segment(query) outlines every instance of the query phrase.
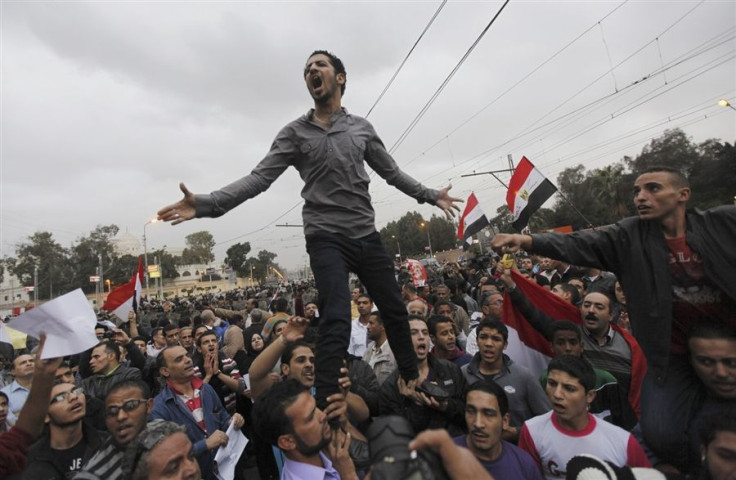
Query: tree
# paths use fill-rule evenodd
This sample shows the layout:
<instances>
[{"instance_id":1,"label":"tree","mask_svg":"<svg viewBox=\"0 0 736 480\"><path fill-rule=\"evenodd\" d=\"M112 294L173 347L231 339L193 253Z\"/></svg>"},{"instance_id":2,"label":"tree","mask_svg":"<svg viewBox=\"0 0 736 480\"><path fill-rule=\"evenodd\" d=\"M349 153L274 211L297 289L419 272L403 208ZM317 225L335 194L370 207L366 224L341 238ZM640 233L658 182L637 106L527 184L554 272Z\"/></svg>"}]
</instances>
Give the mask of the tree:
<instances>
[{"instance_id":1,"label":"tree","mask_svg":"<svg viewBox=\"0 0 736 480\"><path fill-rule=\"evenodd\" d=\"M76 285L71 283L72 274L68 258L68 251L56 242L50 232L38 232L28 237L28 241L19 245L16 249L16 258L11 260L12 266L8 270L20 279L22 286L32 286L34 279L34 269L38 267L38 283L36 287L39 299L49 299L68 292Z\"/></svg>"},{"instance_id":2,"label":"tree","mask_svg":"<svg viewBox=\"0 0 736 480\"><path fill-rule=\"evenodd\" d=\"M401 251L402 259L424 255L429 252L424 248L428 246L426 229L428 227L433 250L438 251L455 248L457 244L456 234L457 228L456 224L443 217L433 216L428 222L418 213L413 211L408 212L397 221L389 222L380 232L383 243L388 253L393 257ZM423 223L427 224L423 227L419 225Z\"/></svg>"},{"instance_id":3,"label":"tree","mask_svg":"<svg viewBox=\"0 0 736 480\"><path fill-rule=\"evenodd\" d=\"M225 263L235 270L237 275L241 277L245 277L250 275L250 270L246 264L247 256L251 249L250 242L245 242L243 243L236 243L227 249L226 254Z\"/></svg>"},{"instance_id":4,"label":"tree","mask_svg":"<svg viewBox=\"0 0 736 480\"><path fill-rule=\"evenodd\" d=\"M186 236L185 241L187 246L182 253L182 264L188 265L197 264L208 264L213 261L215 257L213 251L215 245L215 241L212 235L206 231L199 231Z\"/></svg>"},{"instance_id":5,"label":"tree","mask_svg":"<svg viewBox=\"0 0 736 480\"><path fill-rule=\"evenodd\" d=\"M103 270L103 277L107 278L108 273L118 258L111 240L119 233L119 228L115 225L102 226L98 225L87 237L80 237L71 248L69 257L72 275L71 284L82 288L85 293L91 293L95 291L95 284L89 282L89 277L100 273L98 269L101 258Z\"/></svg>"},{"instance_id":6,"label":"tree","mask_svg":"<svg viewBox=\"0 0 736 480\"><path fill-rule=\"evenodd\" d=\"M637 176L647 169L653 166L666 166L681 171L686 177L690 175L700 156L697 147L682 130L678 129L665 130L663 135L651 141L634 160L629 160L628 166L632 173Z\"/></svg>"}]
</instances>

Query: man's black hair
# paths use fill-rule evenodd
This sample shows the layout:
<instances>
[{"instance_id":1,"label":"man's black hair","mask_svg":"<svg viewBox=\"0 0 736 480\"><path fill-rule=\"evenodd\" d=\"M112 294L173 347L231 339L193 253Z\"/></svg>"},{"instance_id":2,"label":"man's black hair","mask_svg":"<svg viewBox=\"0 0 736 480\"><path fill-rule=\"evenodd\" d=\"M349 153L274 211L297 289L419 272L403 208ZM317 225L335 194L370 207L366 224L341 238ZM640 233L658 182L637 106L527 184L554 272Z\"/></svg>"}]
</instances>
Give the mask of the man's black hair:
<instances>
[{"instance_id":1,"label":"man's black hair","mask_svg":"<svg viewBox=\"0 0 736 480\"><path fill-rule=\"evenodd\" d=\"M127 388L134 388L140 391L142 398L147 400L151 398L151 391L149 386L143 381L139 379L128 379L113 384L109 390L105 398L107 399L110 395L120 390Z\"/></svg>"},{"instance_id":2,"label":"man's black hair","mask_svg":"<svg viewBox=\"0 0 736 480\"><path fill-rule=\"evenodd\" d=\"M724 323L719 323L711 321L707 321L709 322L697 323L692 327L688 333L688 339L693 338L698 338L714 340L715 339L720 339L736 341L736 329L733 328Z\"/></svg>"},{"instance_id":3,"label":"man's black hair","mask_svg":"<svg viewBox=\"0 0 736 480\"><path fill-rule=\"evenodd\" d=\"M698 427L698 434L701 446L706 447L713 441L718 433L723 432L728 432L736 434L736 408L732 405L727 405L722 411L712 412L703 417Z\"/></svg>"},{"instance_id":4,"label":"man's black hair","mask_svg":"<svg viewBox=\"0 0 736 480\"><path fill-rule=\"evenodd\" d=\"M412 283L405 283L403 286L404 289L412 293L416 294L417 292L417 290L414 284Z\"/></svg>"},{"instance_id":5,"label":"man's black hair","mask_svg":"<svg viewBox=\"0 0 736 480\"><path fill-rule=\"evenodd\" d=\"M262 395L254 405L252 416L254 432L270 445L277 446L279 436L293 432L292 422L284 411L292 405L298 396L304 392L308 392L307 388L295 379L287 379L275 384Z\"/></svg>"},{"instance_id":6,"label":"man's black hair","mask_svg":"<svg viewBox=\"0 0 736 480\"><path fill-rule=\"evenodd\" d=\"M581 296L579 291L576 287L565 282L557 285L566 293L569 293L571 297L570 300L573 305L578 305L581 300Z\"/></svg>"},{"instance_id":7,"label":"man's black hair","mask_svg":"<svg viewBox=\"0 0 736 480\"><path fill-rule=\"evenodd\" d=\"M120 351L117 344L112 340L108 339L100 342L92 348L93 350L101 346L104 346L106 352L113 353L117 362L121 361L120 360Z\"/></svg>"},{"instance_id":8,"label":"man's black hair","mask_svg":"<svg viewBox=\"0 0 736 480\"><path fill-rule=\"evenodd\" d=\"M175 330L179 330L179 327L173 324L168 324L164 326L163 329L164 337L170 331Z\"/></svg>"},{"instance_id":9,"label":"man's black hair","mask_svg":"<svg viewBox=\"0 0 736 480\"><path fill-rule=\"evenodd\" d=\"M549 340L552 341L556 332L561 331L570 331L575 333L578 339L578 340L582 342L582 332L580 326L568 320L559 320L551 323L551 334Z\"/></svg>"},{"instance_id":10,"label":"man's black hair","mask_svg":"<svg viewBox=\"0 0 736 480\"><path fill-rule=\"evenodd\" d=\"M552 359L548 366L547 372L554 370L562 371L577 379L583 387L586 393L594 389L596 380L595 373L592 366L582 358L571 355L561 355Z\"/></svg>"},{"instance_id":11,"label":"man's black hair","mask_svg":"<svg viewBox=\"0 0 736 480\"><path fill-rule=\"evenodd\" d=\"M453 308L452 309L453 305L449 300L438 300L434 303L433 308L434 312L438 311L439 307L444 305L449 306L451 310L455 310Z\"/></svg>"},{"instance_id":12,"label":"man's black hair","mask_svg":"<svg viewBox=\"0 0 736 480\"><path fill-rule=\"evenodd\" d=\"M276 299L274 306L274 310L277 312L281 312L286 313L288 309L289 303L287 299L283 297L280 297Z\"/></svg>"},{"instance_id":13,"label":"man's black hair","mask_svg":"<svg viewBox=\"0 0 736 480\"><path fill-rule=\"evenodd\" d=\"M361 293L360 295L359 293L358 299L362 298L366 298L372 303L373 303L373 299L372 298L369 294L365 293Z\"/></svg>"},{"instance_id":14,"label":"man's black hair","mask_svg":"<svg viewBox=\"0 0 736 480\"><path fill-rule=\"evenodd\" d=\"M502 335L504 342L508 342L508 329L506 325L499 319L495 318L484 318L478 325L476 328L476 335L479 335L483 328L487 328L498 331Z\"/></svg>"},{"instance_id":15,"label":"man's black hair","mask_svg":"<svg viewBox=\"0 0 736 480\"><path fill-rule=\"evenodd\" d=\"M163 335L163 327L155 327L151 332L151 338L155 337L159 331L161 331Z\"/></svg>"},{"instance_id":16,"label":"man's black hair","mask_svg":"<svg viewBox=\"0 0 736 480\"><path fill-rule=\"evenodd\" d=\"M294 342L288 344L281 357L281 365L288 365L292 359L295 350L299 347L304 347L308 348L312 350L311 346L303 340L298 341Z\"/></svg>"},{"instance_id":17,"label":"man's black hair","mask_svg":"<svg viewBox=\"0 0 736 480\"><path fill-rule=\"evenodd\" d=\"M205 336L212 335L217 339L217 335L215 331L213 330L209 330L208 328L208 330L201 334L199 338L196 341L196 346L201 348L201 344L202 340ZM219 345L219 339L218 341L218 347Z\"/></svg>"},{"instance_id":18,"label":"man's black hair","mask_svg":"<svg viewBox=\"0 0 736 480\"><path fill-rule=\"evenodd\" d=\"M599 294L605 296L608 300L608 307L609 313L613 314L615 305L616 305L616 301L614 297L607 291L603 290L598 290L594 288L586 291L585 295L583 297L582 302L585 302L585 298L591 294Z\"/></svg>"},{"instance_id":19,"label":"man's black hair","mask_svg":"<svg viewBox=\"0 0 736 480\"><path fill-rule=\"evenodd\" d=\"M473 391L479 391L494 395L497 399L501 416L503 416L507 414L509 410L508 398L505 393L502 387L499 386L495 381L489 380L480 380L468 386L466 392L466 400L469 393Z\"/></svg>"},{"instance_id":20,"label":"man's black hair","mask_svg":"<svg viewBox=\"0 0 736 480\"><path fill-rule=\"evenodd\" d=\"M657 173L661 172L668 173L672 181L673 185L678 188L690 188L690 183L686 176L679 170L671 167L660 165L652 165L638 174L640 175L650 173Z\"/></svg>"},{"instance_id":21,"label":"man's black hair","mask_svg":"<svg viewBox=\"0 0 736 480\"><path fill-rule=\"evenodd\" d=\"M332 53L325 50L316 50L307 58L320 54L324 55L328 57L335 71L335 75L342 73L345 77L345 82L341 86L341 95L344 96L346 88L347 77L346 70L343 63L337 56ZM305 67L304 76L308 73Z\"/></svg>"},{"instance_id":22,"label":"man's black hair","mask_svg":"<svg viewBox=\"0 0 736 480\"><path fill-rule=\"evenodd\" d=\"M427 319L420 315L414 314L409 314L407 318L408 318L408 321L414 320L418 320L424 322L426 325L427 323Z\"/></svg>"},{"instance_id":23,"label":"man's black hair","mask_svg":"<svg viewBox=\"0 0 736 480\"><path fill-rule=\"evenodd\" d=\"M440 315L433 314L427 319L428 329L431 336L436 336L437 328L438 324L443 323L449 323L453 325L455 324L451 318Z\"/></svg>"},{"instance_id":24,"label":"man's black hair","mask_svg":"<svg viewBox=\"0 0 736 480\"><path fill-rule=\"evenodd\" d=\"M377 323L381 325L385 325L384 324L380 311L376 310L370 313L369 318L371 317L375 317Z\"/></svg>"}]
</instances>

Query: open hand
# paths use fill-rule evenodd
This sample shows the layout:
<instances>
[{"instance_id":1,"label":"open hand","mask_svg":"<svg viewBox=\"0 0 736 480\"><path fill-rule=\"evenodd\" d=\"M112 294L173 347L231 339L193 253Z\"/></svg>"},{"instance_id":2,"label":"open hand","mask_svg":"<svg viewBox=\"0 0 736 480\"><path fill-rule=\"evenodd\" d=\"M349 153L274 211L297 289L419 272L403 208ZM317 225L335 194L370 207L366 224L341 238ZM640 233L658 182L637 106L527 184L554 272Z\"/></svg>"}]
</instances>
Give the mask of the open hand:
<instances>
[{"instance_id":1,"label":"open hand","mask_svg":"<svg viewBox=\"0 0 736 480\"><path fill-rule=\"evenodd\" d=\"M187 188L183 182L178 185L184 194L184 198L177 202L160 209L157 213L157 219L168 222L173 222L172 225L176 225L185 221L195 218L196 214L195 201L195 196Z\"/></svg>"},{"instance_id":2,"label":"open hand","mask_svg":"<svg viewBox=\"0 0 736 480\"><path fill-rule=\"evenodd\" d=\"M452 197L449 195L449 191L452 187L451 184L446 187L440 190L440 194L436 202L436 206L442 209L449 220L455 216L455 211L460 211L459 206L455 203L462 203L463 199Z\"/></svg>"}]
</instances>

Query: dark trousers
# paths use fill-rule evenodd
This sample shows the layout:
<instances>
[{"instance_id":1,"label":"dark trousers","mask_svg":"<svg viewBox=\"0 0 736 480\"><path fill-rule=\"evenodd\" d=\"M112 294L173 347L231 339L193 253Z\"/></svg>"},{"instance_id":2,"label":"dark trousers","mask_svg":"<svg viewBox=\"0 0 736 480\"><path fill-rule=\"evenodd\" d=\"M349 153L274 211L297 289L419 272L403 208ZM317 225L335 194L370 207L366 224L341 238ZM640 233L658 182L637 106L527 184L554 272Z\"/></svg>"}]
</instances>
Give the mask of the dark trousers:
<instances>
[{"instance_id":1,"label":"dark trousers","mask_svg":"<svg viewBox=\"0 0 736 480\"><path fill-rule=\"evenodd\" d=\"M339 391L338 381L349 344L351 328L351 313L349 278L349 271L355 272L380 312L390 345L403 378L409 380L418 377L417 360L411 339L407 318L407 312L394 276L393 262L383 247L378 232L359 239L352 239L339 234L323 233L306 235L306 246L319 295L318 305L320 314L319 333L316 355L315 376L316 398L319 406L324 409L327 397Z\"/></svg>"}]
</instances>

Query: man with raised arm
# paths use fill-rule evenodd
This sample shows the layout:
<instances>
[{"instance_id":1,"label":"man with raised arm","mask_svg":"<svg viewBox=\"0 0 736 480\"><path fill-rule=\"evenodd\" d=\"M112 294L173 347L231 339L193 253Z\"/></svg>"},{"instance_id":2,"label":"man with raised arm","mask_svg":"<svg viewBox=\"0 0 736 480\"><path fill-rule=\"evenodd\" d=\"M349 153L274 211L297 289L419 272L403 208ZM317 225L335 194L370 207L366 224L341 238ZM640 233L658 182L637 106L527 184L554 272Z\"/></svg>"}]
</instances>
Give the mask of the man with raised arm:
<instances>
[{"instance_id":1,"label":"man with raised arm","mask_svg":"<svg viewBox=\"0 0 736 480\"><path fill-rule=\"evenodd\" d=\"M409 382L418 378L417 365L410 338L406 314L394 276L392 260L386 252L375 226L375 216L369 192L369 178L365 164L392 185L421 203L430 203L442 209L448 217L453 216L460 200L449 195L450 186L440 190L429 189L401 171L368 121L349 112L340 105L346 84L346 72L341 60L330 52L319 50L309 56L304 71L304 80L315 105L304 116L290 123L279 132L269 152L250 174L211 194L194 195L182 184L183 199L160 210L157 218L177 224L196 217L218 217L265 190L290 166L295 166L305 183L301 194L305 201L302 213L308 253L319 293L320 333L317 349L316 384L318 406L324 410L327 397L339 391L338 378L350 336L350 297L348 271L354 271L383 314L389 340L396 355L402 378Z\"/></svg>"},{"instance_id":2,"label":"man with raised arm","mask_svg":"<svg viewBox=\"0 0 736 480\"><path fill-rule=\"evenodd\" d=\"M735 325L736 319L736 254L733 243L736 236L736 206L720 206L704 211L686 209L691 193L688 181L679 171L666 167L651 167L635 180L633 191L638 217L626 218L609 227L566 234L547 233L532 235L497 235L491 243L494 249L509 253L522 249L574 264L599 268L616 274L626 295L628 313L633 333L643 349L648 362L648 372L643 384L641 400L641 424L646 442L659 456L675 463L686 457L687 443L684 427L702 389L692 373L687 352L686 335L691 327L705 320Z\"/></svg>"}]
</instances>

